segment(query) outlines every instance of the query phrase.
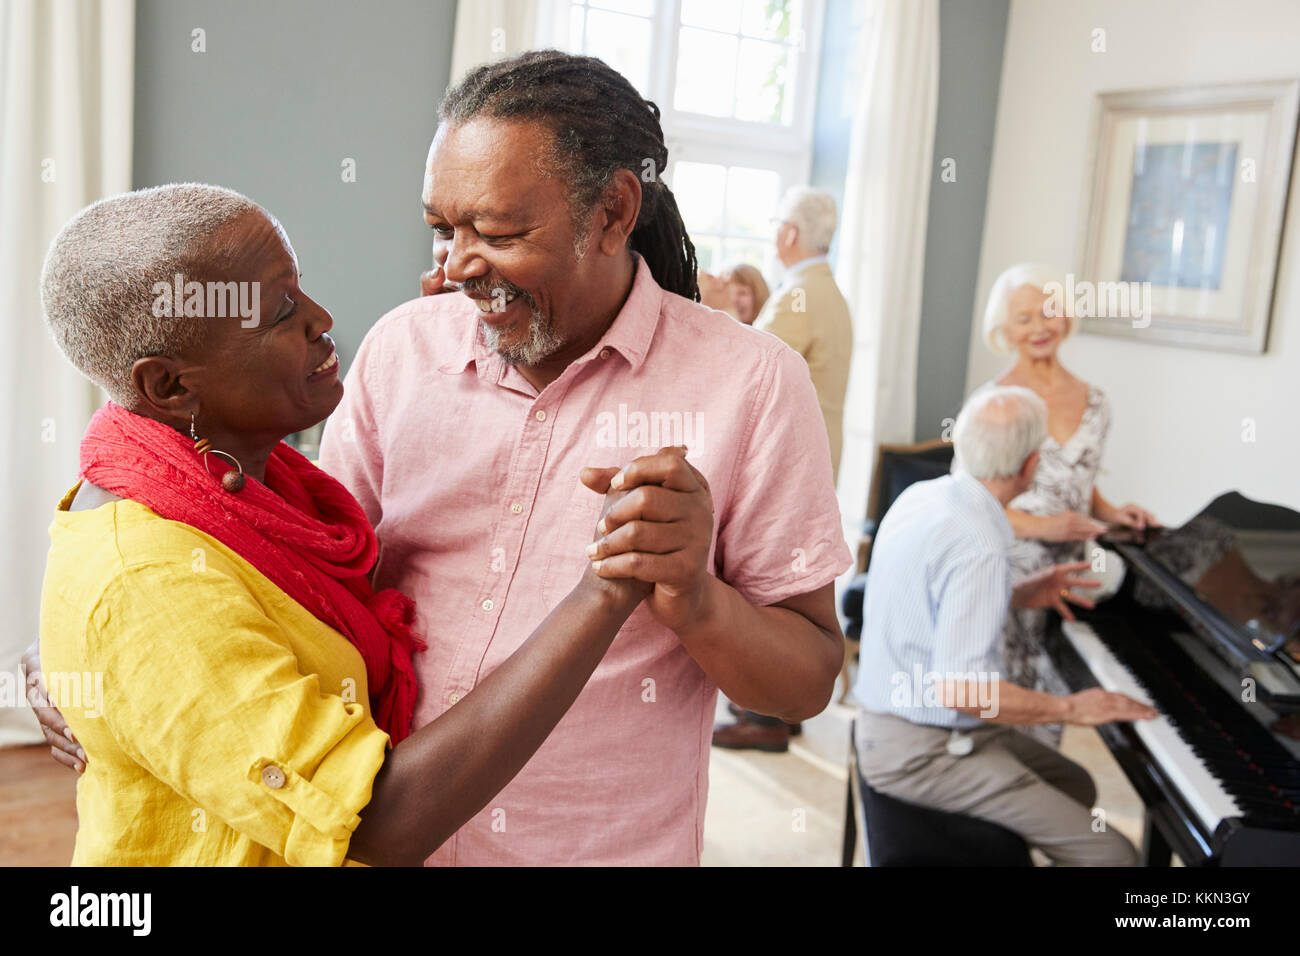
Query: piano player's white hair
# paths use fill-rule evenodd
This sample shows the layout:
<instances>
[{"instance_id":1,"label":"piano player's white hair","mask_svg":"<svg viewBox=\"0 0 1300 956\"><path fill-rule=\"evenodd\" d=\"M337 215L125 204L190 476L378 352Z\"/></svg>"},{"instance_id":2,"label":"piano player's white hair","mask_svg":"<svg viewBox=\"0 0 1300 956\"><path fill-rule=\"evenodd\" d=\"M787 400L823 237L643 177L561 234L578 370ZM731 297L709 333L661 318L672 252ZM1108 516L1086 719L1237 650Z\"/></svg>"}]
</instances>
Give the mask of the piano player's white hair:
<instances>
[{"instance_id":1,"label":"piano player's white hair","mask_svg":"<svg viewBox=\"0 0 1300 956\"><path fill-rule=\"evenodd\" d=\"M147 188L103 199L82 210L63 227L49 247L41 276L41 298L45 320L58 347L80 372L104 389L121 406L133 410L137 399L131 371L135 361L144 356L181 354L196 349L203 340L205 323L192 318L154 316L155 282L171 284L176 273L188 278L204 278L211 265L235 251L230 239L217 244L212 241L228 224L255 210L275 221L263 208L238 192L216 186L187 183Z\"/></svg>"},{"instance_id":2,"label":"piano player's white hair","mask_svg":"<svg viewBox=\"0 0 1300 956\"><path fill-rule=\"evenodd\" d=\"M1016 476L1030 455L1039 449L1047 433L1047 410L1044 401L1030 389L1015 386L980 389L970 397L958 416L953 432L954 450L958 468L981 480Z\"/></svg>"}]
</instances>

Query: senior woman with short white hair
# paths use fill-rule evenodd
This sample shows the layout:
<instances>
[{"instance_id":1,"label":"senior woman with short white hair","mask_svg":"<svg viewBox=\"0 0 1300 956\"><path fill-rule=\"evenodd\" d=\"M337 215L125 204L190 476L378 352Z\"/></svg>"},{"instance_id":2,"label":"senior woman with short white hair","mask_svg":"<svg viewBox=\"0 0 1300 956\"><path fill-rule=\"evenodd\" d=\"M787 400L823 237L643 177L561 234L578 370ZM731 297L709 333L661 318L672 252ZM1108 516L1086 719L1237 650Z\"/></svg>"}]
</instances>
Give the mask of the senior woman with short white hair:
<instances>
[{"instance_id":1,"label":"senior woman with short white hair","mask_svg":"<svg viewBox=\"0 0 1300 956\"><path fill-rule=\"evenodd\" d=\"M1047 434L1040 448L1039 464L1031 488L1010 502L1006 510L1017 538L1011 553L1013 575L1019 577L1055 563L1077 561L1089 555L1086 543L1115 525L1140 529L1159 524L1149 511L1133 503L1116 506L1104 497L1096 484L1111 417L1110 407L1103 390L1071 373L1059 359L1059 348L1076 327L1072 303L1064 300L1064 276L1047 265L1023 263L1010 267L997 278L990 292L983 323L984 341L993 352L1014 354L1014 363L995 379L978 388L975 393L997 386L1023 386L1038 394L1047 405ZM1066 690L1042 647L1046 618L1043 610L1011 610L1004 631L1004 652L1010 681L1054 694ZM1038 731L1048 742L1059 743L1060 726Z\"/></svg>"}]
</instances>

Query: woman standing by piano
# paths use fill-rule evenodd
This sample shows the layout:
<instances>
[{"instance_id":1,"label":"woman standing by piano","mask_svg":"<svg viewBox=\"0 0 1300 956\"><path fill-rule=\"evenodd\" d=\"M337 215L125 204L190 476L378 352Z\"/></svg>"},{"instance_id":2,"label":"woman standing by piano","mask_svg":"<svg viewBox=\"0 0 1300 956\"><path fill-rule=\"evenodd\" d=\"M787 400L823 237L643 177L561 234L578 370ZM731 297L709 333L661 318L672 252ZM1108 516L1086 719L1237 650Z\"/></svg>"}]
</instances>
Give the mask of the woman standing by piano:
<instances>
[{"instance_id":1,"label":"woman standing by piano","mask_svg":"<svg viewBox=\"0 0 1300 956\"><path fill-rule=\"evenodd\" d=\"M1012 385L1030 388L1044 400L1048 409L1048 434L1040 448L1040 459L1032 487L1007 505L1007 514L1017 537L1010 553L1013 577L1017 578L1053 564L1092 558L1088 542L1115 525L1141 529L1158 523L1149 511L1135 504L1112 505L1095 486L1110 422L1110 405L1101 389L1075 376L1061 364L1057 350L1074 328L1072 303L1063 301L1064 279L1048 266L1020 263L1004 271L992 285L982 327L986 344L993 352L1015 354L1015 363L1001 375L976 390ZM1068 691L1043 648L1046 611L1012 609L1004 627L1004 656L1010 681L1025 687L1059 695ZM1059 745L1062 727L1053 725L1033 728L1036 736L1053 746ZM1113 552L1106 561L1119 562Z\"/></svg>"}]
</instances>

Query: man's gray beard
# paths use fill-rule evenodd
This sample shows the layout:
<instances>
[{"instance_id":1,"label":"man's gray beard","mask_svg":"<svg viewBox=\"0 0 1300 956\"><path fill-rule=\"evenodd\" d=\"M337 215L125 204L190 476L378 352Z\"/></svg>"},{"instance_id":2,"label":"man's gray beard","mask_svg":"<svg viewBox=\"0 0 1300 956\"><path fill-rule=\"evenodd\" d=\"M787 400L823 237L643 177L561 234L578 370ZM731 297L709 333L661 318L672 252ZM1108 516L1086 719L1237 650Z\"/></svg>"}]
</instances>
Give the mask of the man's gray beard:
<instances>
[{"instance_id":1,"label":"man's gray beard","mask_svg":"<svg viewBox=\"0 0 1300 956\"><path fill-rule=\"evenodd\" d=\"M528 335L524 342L507 346L502 343L502 332L482 321L480 326L486 346L494 350L512 365L533 366L556 352L564 343L550 318L534 307L528 321Z\"/></svg>"}]
</instances>

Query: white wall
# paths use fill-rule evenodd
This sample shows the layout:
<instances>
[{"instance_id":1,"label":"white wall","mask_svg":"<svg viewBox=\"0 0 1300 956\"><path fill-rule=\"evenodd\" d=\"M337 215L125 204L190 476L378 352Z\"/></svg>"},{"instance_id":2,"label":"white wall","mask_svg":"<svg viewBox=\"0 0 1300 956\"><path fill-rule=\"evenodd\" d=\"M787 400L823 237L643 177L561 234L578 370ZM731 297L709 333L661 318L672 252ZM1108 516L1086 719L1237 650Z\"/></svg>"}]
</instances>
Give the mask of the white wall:
<instances>
[{"instance_id":1,"label":"white wall","mask_svg":"<svg viewBox=\"0 0 1300 956\"><path fill-rule=\"evenodd\" d=\"M1012 0L1003 71L968 368L967 392L1000 372L1008 360L985 349L979 327L986 294L1000 270L1017 261L1048 261L1066 270L1079 269L1077 239L1087 200L1085 183L1094 93L1104 91L1300 77L1300 2L1289 0ZM1267 352L1256 357L1158 345L1100 336L1076 335L1062 347L1061 358L1070 370L1105 389L1112 403L1113 424L1098 486L1112 502L1139 501L1169 525L1183 522L1221 492L1231 490L1300 510L1300 183L1294 183L1286 220ZM1105 29L1106 53L1092 53L1092 30ZM1242 442L1243 420L1255 420L1257 441Z\"/></svg>"}]
</instances>

